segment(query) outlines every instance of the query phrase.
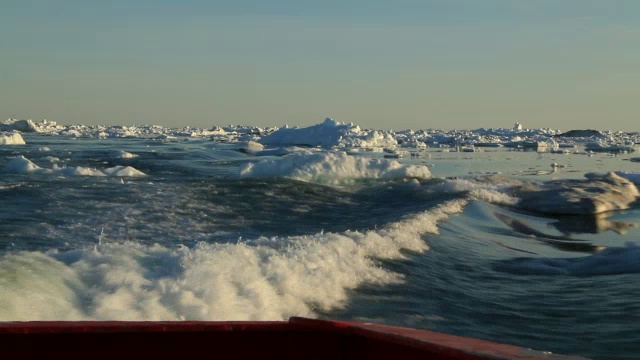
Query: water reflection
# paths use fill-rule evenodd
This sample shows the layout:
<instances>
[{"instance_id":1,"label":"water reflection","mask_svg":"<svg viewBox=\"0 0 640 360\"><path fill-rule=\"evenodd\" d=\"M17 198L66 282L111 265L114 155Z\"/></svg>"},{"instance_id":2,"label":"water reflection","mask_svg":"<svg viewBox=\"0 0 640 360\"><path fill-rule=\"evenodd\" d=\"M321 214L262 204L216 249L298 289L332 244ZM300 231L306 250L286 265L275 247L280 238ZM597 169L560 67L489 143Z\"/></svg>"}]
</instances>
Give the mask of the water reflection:
<instances>
[{"instance_id":1,"label":"water reflection","mask_svg":"<svg viewBox=\"0 0 640 360\"><path fill-rule=\"evenodd\" d=\"M524 235L531 239L545 243L554 248L565 251L593 253L598 252L607 247L595 245L588 240L573 238L572 235L577 234L595 234L607 231L612 231L623 235L628 229L636 226L636 224L625 222L608 220L605 215L566 216L555 218L556 221L548 224L558 230L563 235L556 235L547 233L534 228L524 220L517 218L495 211L493 215L517 233Z\"/></svg>"},{"instance_id":2,"label":"water reflection","mask_svg":"<svg viewBox=\"0 0 640 360\"><path fill-rule=\"evenodd\" d=\"M606 214L596 214L598 215L582 216L570 216L558 218L557 221L550 224L564 235L569 237L572 234L595 234L607 231L612 231L618 234L623 235L631 228L635 227L637 224L620 221L616 221L608 220Z\"/></svg>"}]
</instances>

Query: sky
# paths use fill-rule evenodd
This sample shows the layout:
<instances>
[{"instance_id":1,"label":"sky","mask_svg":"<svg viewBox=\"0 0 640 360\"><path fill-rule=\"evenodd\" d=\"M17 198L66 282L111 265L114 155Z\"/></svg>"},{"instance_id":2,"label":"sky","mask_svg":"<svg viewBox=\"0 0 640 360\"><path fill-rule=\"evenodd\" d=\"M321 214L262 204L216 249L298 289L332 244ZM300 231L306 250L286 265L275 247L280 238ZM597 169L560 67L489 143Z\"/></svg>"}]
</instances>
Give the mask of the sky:
<instances>
[{"instance_id":1,"label":"sky","mask_svg":"<svg viewBox=\"0 0 640 360\"><path fill-rule=\"evenodd\" d=\"M306 126L322 122L327 117L375 129L473 129L483 127L511 127L518 121L528 128L578 129L583 128L640 131L640 0L313 0L179 0L0 0L0 119L48 119L63 124L95 124L116 125L151 124L174 127L189 126L203 128L233 124L265 126Z\"/></svg>"}]
</instances>

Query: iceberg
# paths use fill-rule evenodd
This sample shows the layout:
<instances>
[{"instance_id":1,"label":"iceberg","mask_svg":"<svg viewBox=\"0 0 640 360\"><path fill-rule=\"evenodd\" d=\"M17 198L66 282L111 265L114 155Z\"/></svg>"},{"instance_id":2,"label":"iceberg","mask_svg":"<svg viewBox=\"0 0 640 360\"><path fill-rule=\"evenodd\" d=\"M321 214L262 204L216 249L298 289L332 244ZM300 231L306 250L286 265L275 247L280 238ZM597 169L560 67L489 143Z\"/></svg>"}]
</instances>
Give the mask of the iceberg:
<instances>
[{"instance_id":1,"label":"iceberg","mask_svg":"<svg viewBox=\"0 0 640 360\"><path fill-rule=\"evenodd\" d=\"M15 131L11 132L0 132L0 145L22 145L26 144L23 138L19 132Z\"/></svg>"}]
</instances>

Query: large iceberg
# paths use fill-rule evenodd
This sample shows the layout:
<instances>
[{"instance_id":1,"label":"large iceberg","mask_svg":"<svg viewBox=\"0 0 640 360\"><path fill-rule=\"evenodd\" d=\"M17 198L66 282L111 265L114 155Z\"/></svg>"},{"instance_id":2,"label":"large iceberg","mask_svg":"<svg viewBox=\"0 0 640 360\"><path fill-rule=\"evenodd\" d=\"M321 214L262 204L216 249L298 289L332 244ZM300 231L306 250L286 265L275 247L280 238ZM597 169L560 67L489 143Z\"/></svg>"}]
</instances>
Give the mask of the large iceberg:
<instances>
[{"instance_id":1,"label":"large iceberg","mask_svg":"<svg viewBox=\"0 0 640 360\"><path fill-rule=\"evenodd\" d=\"M304 128L296 128L283 127L272 133L261 138L259 142L264 145L271 146L302 146L341 147L393 147L397 145L395 138L390 134L377 131L362 131L360 127L350 123L341 123L330 118L326 118L325 121L319 124Z\"/></svg>"}]
</instances>

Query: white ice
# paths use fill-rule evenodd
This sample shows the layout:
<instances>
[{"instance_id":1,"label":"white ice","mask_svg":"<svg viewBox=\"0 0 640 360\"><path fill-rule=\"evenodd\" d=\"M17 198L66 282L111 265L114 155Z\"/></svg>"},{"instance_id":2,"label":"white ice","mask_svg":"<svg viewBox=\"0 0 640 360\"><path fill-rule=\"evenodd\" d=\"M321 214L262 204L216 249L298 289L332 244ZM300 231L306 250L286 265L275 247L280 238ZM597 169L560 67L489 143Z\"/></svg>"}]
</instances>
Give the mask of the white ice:
<instances>
[{"instance_id":1,"label":"white ice","mask_svg":"<svg viewBox=\"0 0 640 360\"><path fill-rule=\"evenodd\" d=\"M294 153L278 159L268 159L244 165L239 172L242 177L288 177L304 181L331 184L360 179L388 179L411 178L426 179L431 177L429 169L422 165L404 165L395 160L379 159L371 159L363 157L349 155L343 152L314 152L307 151Z\"/></svg>"},{"instance_id":2,"label":"white ice","mask_svg":"<svg viewBox=\"0 0 640 360\"><path fill-rule=\"evenodd\" d=\"M391 135L376 131L362 131L359 127L352 124L341 123L327 117L323 123L304 128L292 128L284 127L266 136L262 137L259 141L261 144L273 146L289 146L293 145L306 146L337 147L393 147L398 143Z\"/></svg>"},{"instance_id":3,"label":"white ice","mask_svg":"<svg viewBox=\"0 0 640 360\"><path fill-rule=\"evenodd\" d=\"M573 147L580 144L594 151L621 152L635 152L640 141L640 133L585 130L573 130L565 132L555 129L530 129L518 124L511 128L483 128L471 130L441 130L437 129L392 131L386 130L363 129L351 123L344 123L327 118L324 122L303 128L265 128L243 125L230 125L223 128L214 125L211 129L201 129L189 127L177 128L168 128L156 125L113 126L95 125L60 125L55 122L44 120L40 122L29 120L18 120L10 119L0 123L0 131L9 131L34 132L81 138L147 138L172 141L182 138L208 138L213 141L227 143L245 143L251 141L267 145L272 149L294 145L330 148L392 148L399 147L418 149L428 146L449 146L453 148L467 145L485 146L535 147L552 151L561 151L557 148Z\"/></svg>"},{"instance_id":4,"label":"white ice","mask_svg":"<svg viewBox=\"0 0 640 360\"><path fill-rule=\"evenodd\" d=\"M543 184L535 185L530 183L514 188L515 194L520 200L517 206L536 212L556 214L596 214L616 210L626 209L639 198L640 192L634 183L612 172L607 174L600 174L590 173L585 175L588 179L580 180L551 181Z\"/></svg>"},{"instance_id":5,"label":"white ice","mask_svg":"<svg viewBox=\"0 0 640 360\"><path fill-rule=\"evenodd\" d=\"M147 176L144 173L130 166L117 166L101 170L87 167L67 167L54 164L52 168L43 168L37 165L22 155L20 155L9 160L4 170L9 173L17 173L21 174L30 173L58 174L68 176L103 176L126 177L136 177Z\"/></svg>"},{"instance_id":6,"label":"white ice","mask_svg":"<svg viewBox=\"0 0 640 360\"><path fill-rule=\"evenodd\" d=\"M23 138L19 132L15 131L11 132L0 132L0 145L25 145L25 142Z\"/></svg>"}]
</instances>

